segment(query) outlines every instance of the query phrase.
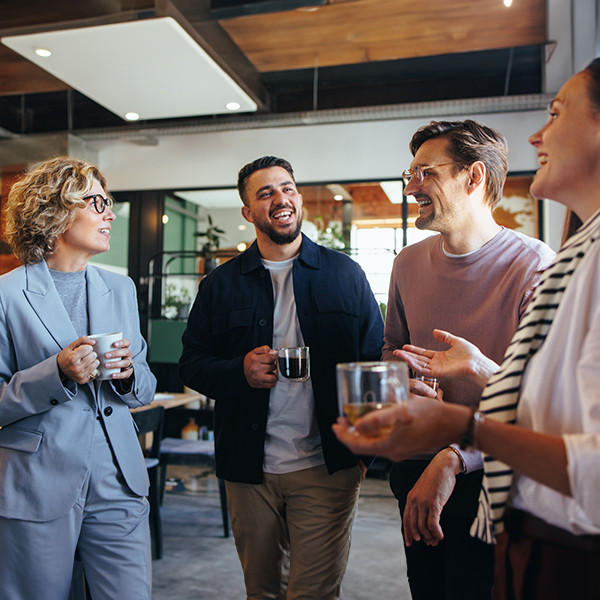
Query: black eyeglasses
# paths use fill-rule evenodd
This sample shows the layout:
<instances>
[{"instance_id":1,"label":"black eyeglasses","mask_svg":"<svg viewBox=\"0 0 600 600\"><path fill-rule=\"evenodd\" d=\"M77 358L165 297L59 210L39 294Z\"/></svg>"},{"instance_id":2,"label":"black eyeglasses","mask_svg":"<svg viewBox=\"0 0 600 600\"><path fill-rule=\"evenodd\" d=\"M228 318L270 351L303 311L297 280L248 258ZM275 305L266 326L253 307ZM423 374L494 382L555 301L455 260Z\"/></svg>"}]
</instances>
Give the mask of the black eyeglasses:
<instances>
[{"instance_id":1,"label":"black eyeglasses","mask_svg":"<svg viewBox=\"0 0 600 600\"><path fill-rule=\"evenodd\" d=\"M448 165L459 164L455 162L449 162L447 163L442 163L437 165L417 166L413 169L407 169L402 173L402 177L405 187L414 177L417 185L422 185L424 181L425 176L429 170L439 167Z\"/></svg>"},{"instance_id":2,"label":"black eyeglasses","mask_svg":"<svg viewBox=\"0 0 600 600\"><path fill-rule=\"evenodd\" d=\"M114 202L112 198L106 196L106 198L99 194L87 196L82 199L85 201L91 200L91 205L97 213L102 214L105 210L108 205L109 210L113 208Z\"/></svg>"}]
</instances>

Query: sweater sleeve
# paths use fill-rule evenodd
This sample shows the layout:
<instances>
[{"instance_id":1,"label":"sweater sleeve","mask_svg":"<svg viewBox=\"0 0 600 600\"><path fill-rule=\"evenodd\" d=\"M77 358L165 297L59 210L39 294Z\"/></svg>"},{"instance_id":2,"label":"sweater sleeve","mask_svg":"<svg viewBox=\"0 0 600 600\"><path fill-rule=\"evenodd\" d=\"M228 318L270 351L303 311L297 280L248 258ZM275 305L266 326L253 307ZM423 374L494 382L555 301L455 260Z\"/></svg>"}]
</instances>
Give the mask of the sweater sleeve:
<instances>
[{"instance_id":1,"label":"sweater sleeve","mask_svg":"<svg viewBox=\"0 0 600 600\"><path fill-rule=\"evenodd\" d=\"M410 341L404 308L399 288L398 276L400 268L399 260L400 254L395 259L390 280L384 332L384 342L382 350L382 360L394 360L393 351L400 348Z\"/></svg>"}]
</instances>

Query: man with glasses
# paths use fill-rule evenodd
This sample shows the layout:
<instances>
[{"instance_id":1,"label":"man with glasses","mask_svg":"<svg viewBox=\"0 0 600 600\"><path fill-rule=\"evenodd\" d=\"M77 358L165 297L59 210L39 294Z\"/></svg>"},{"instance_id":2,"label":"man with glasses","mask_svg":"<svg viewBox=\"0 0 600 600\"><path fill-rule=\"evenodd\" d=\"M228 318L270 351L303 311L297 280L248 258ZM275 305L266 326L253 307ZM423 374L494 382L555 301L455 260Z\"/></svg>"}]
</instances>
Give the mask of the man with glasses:
<instances>
[{"instance_id":1,"label":"man with glasses","mask_svg":"<svg viewBox=\"0 0 600 600\"><path fill-rule=\"evenodd\" d=\"M500 200L507 171L507 148L503 136L490 128L468 120L463 122L432 122L415 133L410 143L413 162L403 174L406 195L414 196L419 206L415 227L440 233L402 250L395 260L391 277L384 338L383 359L395 360L394 351L407 343L433 349L445 349L446 345L434 337L433 329L444 330L469 340L481 348L485 355L500 363L541 272L551 263L554 253L542 242L502 227L494 220L493 211ZM482 600L492 595L494 548L471 537L468 531L476 512L482 474L481 454L451 446L392 465L390 485L398 501L402 518L409 581L413 600ZM440 397L443 401L477 406L482 390L471 384L442 380Z\"/></svg>"}]
</instances>

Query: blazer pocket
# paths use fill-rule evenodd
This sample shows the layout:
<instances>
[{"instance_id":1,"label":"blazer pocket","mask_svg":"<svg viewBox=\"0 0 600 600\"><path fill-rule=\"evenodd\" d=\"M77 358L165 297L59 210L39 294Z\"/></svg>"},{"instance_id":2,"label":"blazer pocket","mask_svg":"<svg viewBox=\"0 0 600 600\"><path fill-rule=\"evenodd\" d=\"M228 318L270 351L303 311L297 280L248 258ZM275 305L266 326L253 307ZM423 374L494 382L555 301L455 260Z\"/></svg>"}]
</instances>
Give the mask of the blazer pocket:
<instances>
[{"instance_id":1,"label":"blazer pocket","mask_svg":"<svg viewBox=\"0 0 600 600\"><path fill-rule=\"evenodd\" d=\"M4 448L31 453L35 453L39 447L44 434L34 431L21 429L9 426L0 429L0 448Z\"/></svg>"}]
</instances>

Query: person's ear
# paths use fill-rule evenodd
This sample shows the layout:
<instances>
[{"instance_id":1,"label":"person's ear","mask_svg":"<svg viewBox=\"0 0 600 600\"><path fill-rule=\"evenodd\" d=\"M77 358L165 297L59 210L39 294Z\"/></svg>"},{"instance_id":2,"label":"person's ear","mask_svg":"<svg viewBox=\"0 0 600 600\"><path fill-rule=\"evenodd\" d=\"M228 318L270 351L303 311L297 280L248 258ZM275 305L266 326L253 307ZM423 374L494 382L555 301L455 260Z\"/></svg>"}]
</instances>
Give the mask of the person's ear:
<instances>
[{"instance_id":1,"label":"person's ear","mask_svg":"<svg viewBox=\"0 0 600 600\"><path fill-rule=\"evenodd\" d=\"M248 206L244 205L241 209L242 217L243 215L244 219L253 224L253 219L252 214Z\"/></svg>"},{"instance_id":2,"label":"person's ear","mask_svg":"<svg viewBox=\"0 0 600 600\"><path fill-rule=\"evenodd\" d=\"M485 183L486 173L486 168L485 164L481 161L475 161L469 168L469 179L468 184L469 192L475 191L480 185Z\"/></svg>"}]
</instances>

